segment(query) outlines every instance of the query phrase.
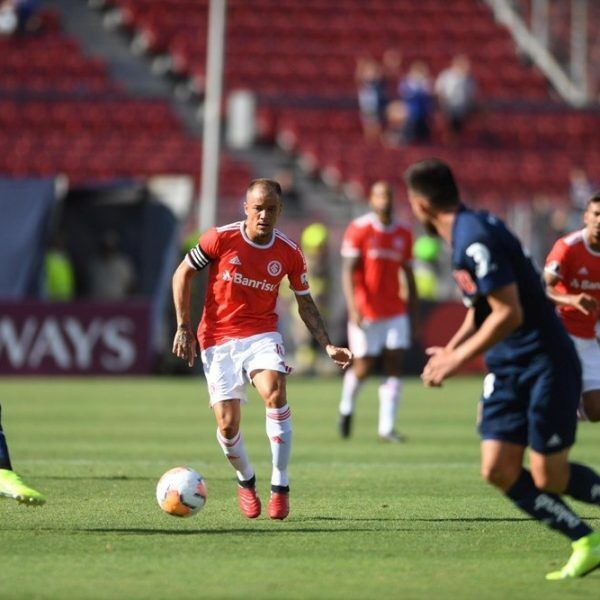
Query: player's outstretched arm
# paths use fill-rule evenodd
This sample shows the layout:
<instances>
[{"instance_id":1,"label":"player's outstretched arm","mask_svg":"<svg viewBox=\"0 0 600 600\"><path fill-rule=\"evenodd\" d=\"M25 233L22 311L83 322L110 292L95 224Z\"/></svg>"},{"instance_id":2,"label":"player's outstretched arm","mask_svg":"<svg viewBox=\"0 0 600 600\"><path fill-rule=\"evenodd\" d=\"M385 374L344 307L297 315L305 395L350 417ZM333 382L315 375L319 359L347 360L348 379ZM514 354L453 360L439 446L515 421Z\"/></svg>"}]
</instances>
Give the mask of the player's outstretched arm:
<instances>
[{"instance_id":1,"label":"player's outstretched arm","mask_svg":"<svg viewBox=\"0 0 600 600\"><path fill-rule=\"evenodd\" d=\"M516 284L512 283L495 290L486 296L491 311L477 331L456 347L451 349L447 347L439 350L433 354L425 367L421 377L426 386L440 386L444 380L454 374L460 367L473 358L489 349L506 337L522 324L523 314Z\"/></svg>"},{"instance_id":2,"label":"player's outstretched arm","mask_svg":"<svg viewBox=\"0 0 600 600\"><path fill-rule=\"evenodd\" d=\"M599 309L596 299L592 296L586 293L572 294L558 292L555 286L560 282L560 278L549 271L544 271L544 278L546 285L546 293L551 300L558 305L573 307L584 314L588 315Z\"/></svg>"},{"instance_id":3,"label":"player's outstretched arm","mask_svg":"<svg viewBox=\"0 0 600 600\"><path fill-rule=\"evenodd\" d=\"M186 361L190 367L193 366L195 358L197 355L197 342L190 321L190 292L191 282L197 271L189 265L185 258L177 268L173 276L172 283L173 299L176 313L177 323L177 330L174 337L172 352L178 357Z\"/></svg>"},{"instance_id":4,"label":"player's outstretched arm","mask_svg":"<svg viewBox=\"0 0 600 600\"><path fill-rule=\"evenodd\" d=\"M324 323L319 311L310 294L300 294L296 296L300 316L308 329L320 345L324 348L331 359L337 364L344 368L348 367L352 361L352 353L347 348L343 348L332 345Z\"/></svg>"}]
</instances>

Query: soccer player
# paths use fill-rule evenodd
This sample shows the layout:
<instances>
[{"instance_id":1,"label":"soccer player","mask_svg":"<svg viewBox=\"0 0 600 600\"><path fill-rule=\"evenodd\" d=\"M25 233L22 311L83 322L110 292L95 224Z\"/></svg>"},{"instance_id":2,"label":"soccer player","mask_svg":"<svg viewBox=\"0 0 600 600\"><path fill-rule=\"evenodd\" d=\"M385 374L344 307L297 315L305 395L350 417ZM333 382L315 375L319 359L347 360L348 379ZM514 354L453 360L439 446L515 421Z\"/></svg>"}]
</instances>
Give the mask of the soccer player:
<instances>
[{"instance_id":1,"label":"soccer player","mask_svg":"<svg viewBox=\"0 0 600 600\"><path fill-rule=\"evenodd\" d=\"M415 281L411 265L412 251L412 235L409 229L393 217L393 190L387 182L379 181L373 185L370 194L371 212L352 221L345 232L341 252L343 258L342 283L348 311L348 336L350 349L354 356L353 366L344 375L340 407L339 427L342 438L349 438L357 395L363 383L372 372L378 357L383 355L384 377L379 387L379 412L378 433L381 441L398 442L404 439L395 430L396 415L402 392L402 370L404 351L409 347L411 338L411 324L415 323L417 300ZM401 296L400 271L404 272L407 287L406 300Z\"/></svg>"},{"instance_id":2,"label":"soccer player","mask_svg":"<svg viewBox=\"0 0 600 600\"><path fill-rule=\"evenodd\" d=\"M178 327L174 340L173 352L192 366L196 355L196 339L190 324L190 282L197 272L209 265L208 286L204 311L198 330L198 339L212 407L217 423L217 439L225 455L236 472L238 483L238 500L241 511L248 518L257 518L261 511L261 503L256 491L256 479L240 432L241 404L246 403L245 384L250 381L264 401L266 409L266 429L272 452L271 494L268 509L269 518L285 519L289 512L289 492L288 469L292 438L292 419L286 396L286 375L290 371L285 362L285 353L281 337L277 330L276 302L280 283L286 275L297 300L299 312L305 324L333 361L344 368L350 364L352 356L349 350L332 345L322 319L310 294L305 260L299 247L274 227L282 209L280 185L274 180L258 179L249 184L244 205L246 220L210 229L189 252L177 269L173 278L173 291Z\"/></svg>"},{"instance_id":3,"label":"soccer player","mask_svg":"<svg viewBox=\"0 0 600 600\"><path fill-rule=\"evenodd\" d=\"M45 499L42 494L26 485L17 473L13 471L5 435L1 423L1 405L0 408L0 496L15 499L20 503L32 506L37 506L45 503Z\"/></svg>"},{"instance_id":4,"label":"soccer player","mask_svg":"<svg viewBox=\"0 0 600 600\"><path fill-rule=\"evenodd\" d=\"M578 406L581 388L581 368L574 346L546 295L540 275L524 252L519 241L496 216L485 212L475 212L462 204L452 172L446 164L434 158L413 164L404 174L413 213L427 230L442 237L451 246L454 275L469 308L465 320L445 347L428 348L430 357L421 376L426 386L439 386L471 358L484 352L489 373L484 379L479 428L481 436L481 470L484 478L502 491L518 508L572 540L573 553L562 570L547 574L547 580L581 577L600 565L600 533L592 530L560 497L563 493L589 504L600 505L600 477L588 467L569 461L569 451L575 440ZM530 471L523 466L524 453L529 445Z\"/></svg>"},{"instance_id":5,"label":"soccer player","mask_svg":"<svg viewBox=\"0 0 600 600\"><path fill-rule=\"evenodd\" d=\"M582 396L579 410L582 418L595 422L600 421L600 346L596 336L596 328L600 315L600 192L589 198L583 217L585 228L558 239L547 258L544 273L548 295L558 306L559 314L577 349L582 366L583 375Z\"/></svg>"}]
</instances>

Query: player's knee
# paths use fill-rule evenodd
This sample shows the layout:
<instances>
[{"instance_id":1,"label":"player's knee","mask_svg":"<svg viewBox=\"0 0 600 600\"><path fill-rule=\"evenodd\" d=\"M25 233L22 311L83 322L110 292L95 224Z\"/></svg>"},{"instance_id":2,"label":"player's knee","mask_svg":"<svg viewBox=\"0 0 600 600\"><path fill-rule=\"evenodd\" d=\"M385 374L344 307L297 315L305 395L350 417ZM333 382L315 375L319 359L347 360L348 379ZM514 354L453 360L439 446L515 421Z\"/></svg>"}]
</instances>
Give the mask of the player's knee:
<instances>
[{"instance_id":1,"label":"player's knee","mask_svg":"<svg viewBox=\"0 0 600 600\"><path fill-rule=\"evenodd\" d=\"M556 482L549 472L542 470L532 470L532 476L535 486L540 490L546 492L550 492L559 493L563 490L558 489Z\"/></svg>"},{"instance_id":2,"label":"player's knee","mask_svg":"<svg viewBox=\"0 0 600 600\"><path fill-rule=\"evenodd\" d=\"M267 389L263 392L263 396L266 408L280 408L286 404L286 396L285 389L282 385L274 384Z\"/></svg>"},{"instance_id":3,"label":"player's knee","mask_svg":"<svg viewBox=\"0 0 600 600\"><path fill-rule=\"evenodd\" d=\"M481 477L488 483L503 490L507 490L518 476L518 473L514 474L513 469L509 468L505 465L494 463L481 465Z\"/></svg>"},{"instance_id":4,"label":"player's knee","mask_svg":"<svg viewBox=\"0 0 600 600\"><path fill-rule=\"evenodd\" d=\"M365 379L370 375L372 368L371 362L360 360L362 361L355 361L353 367L354 373L357 379L361 380Z\"/></svg>"},{"instance_id":5,"label":"player's knee","mask_svg":"<svg viewBox=\"0 0 600 600\"><path fill-rule=\"evenodd\" d=\"M549 466L539 465L537 466L532 464L531 471L532 478L536 487L540 490L545 492L559 494L563 493L567 486L570 474L570 470L566 461L564 464Z\"/></svg>"}]
</instances>

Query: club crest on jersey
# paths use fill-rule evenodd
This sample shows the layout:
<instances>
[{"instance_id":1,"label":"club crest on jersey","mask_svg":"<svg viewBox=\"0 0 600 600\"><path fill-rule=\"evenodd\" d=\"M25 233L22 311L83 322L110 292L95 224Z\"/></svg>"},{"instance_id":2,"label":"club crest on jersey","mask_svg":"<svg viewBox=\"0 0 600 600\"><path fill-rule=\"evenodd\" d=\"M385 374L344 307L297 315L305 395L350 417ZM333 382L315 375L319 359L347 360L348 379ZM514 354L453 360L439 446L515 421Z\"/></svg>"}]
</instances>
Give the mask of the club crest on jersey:
<instances>
[{"instance_id":1,"label":"club crest on jersey","mask_svg":"<svg viewBox=\"0 0 600 600\"><path fill-rule=\"evenodd\" d=\"M468 271L463 269L464 270L457 270L453 271L453 276L455 280L462 292L469 295L473 294L477 291L477 287L470 274Z\"/></svg>"},{"instance_id":2,"label":"club crest on jersey","mask_svg":"<svg viewBox=\"0 0 600 600\"><path fill-rule=\"evenodd\" d=\"M267 271L271 276L275 277L281 274L282 270L282 266L280 262L276 260L273 260L268 263L267 267Z\"/></svg>"}]
</instances>

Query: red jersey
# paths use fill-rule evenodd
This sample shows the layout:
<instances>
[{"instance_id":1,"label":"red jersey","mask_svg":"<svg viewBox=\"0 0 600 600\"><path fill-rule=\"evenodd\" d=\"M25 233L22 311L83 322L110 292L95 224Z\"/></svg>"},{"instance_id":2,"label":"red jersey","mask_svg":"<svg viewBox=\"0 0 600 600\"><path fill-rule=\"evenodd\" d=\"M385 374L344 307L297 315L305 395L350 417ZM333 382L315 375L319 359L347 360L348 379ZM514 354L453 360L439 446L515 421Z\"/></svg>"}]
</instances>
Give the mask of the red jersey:
<instances>
[{"instance_id":1,"label":"red jersey","mask_svg":"<svg viewBox=\"0 0 600 600\"><path fill-rule=\"evenodd\" d=\"M409 265L412 258L412 234L408 228L395 221L388 226L384 226L374 213L368 213L350 223L344 235L341 252L343 257L358 257L359 261L353 275L356 306L365 319L376 320L407 313L406 303L400 296L400 286L399 269Z\"/></svg>"},{"instance_id":2,"label":"red jersey","mask_svg":"<svg viewBox=\"0 0 600 600\"><path fill-rule=\"evenodd\" d=\"M287 275L292 290L299 295L309 293L305 259L298 246L278 230L274 229L271 241L265 245L254 244L245 233L244 222L236 222L222 227L212 228L200 237L198 245L189 252L187 258L189 264L198 269L210 262L207 291L204 310L198 329L198 341L203 349L235 339L249 337L257 334L277 331L278 318L276 312L276 305L280 282Z\"/></svg>"},{"instance_id":3,"label":"red jersey","mask_svg":"<svg viewBox=\"0 0 600 600\"><path fill-rule=\"evenodd\" d=\"M557 241L546 259L545 270L557 276L560 280L555 287L557 292L565 294L573 294L586 293L594 297L600 306L600 253L591 249L586 241L584 229L565 236ZM600 315L598 310L586 315L573 307L560 305L558 309L567 331L572 335L583 338L595 338L595 327Z\"/></svg>"}]
</instances>

